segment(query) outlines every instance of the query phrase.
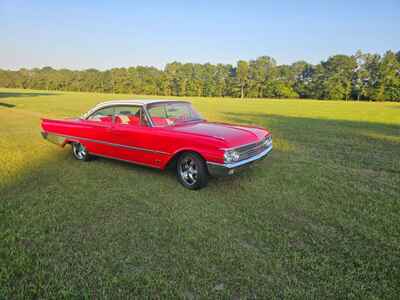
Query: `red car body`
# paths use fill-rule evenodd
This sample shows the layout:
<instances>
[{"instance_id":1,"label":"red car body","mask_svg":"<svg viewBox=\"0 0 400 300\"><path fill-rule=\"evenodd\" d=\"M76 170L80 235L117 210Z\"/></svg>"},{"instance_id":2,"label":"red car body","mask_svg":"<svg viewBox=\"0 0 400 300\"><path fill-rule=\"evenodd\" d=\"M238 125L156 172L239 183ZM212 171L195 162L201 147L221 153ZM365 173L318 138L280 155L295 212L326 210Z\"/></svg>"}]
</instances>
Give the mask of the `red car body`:
<instances>
[{"instance_id":1,"label":"red car body","mask_svg":"<svg viewBox=\"0 0 400 300\"><path fill-rule=\"evenodd\" d=\"M93 155L116 159L160 169L163 169L181 153L190 151L196 153L202 157L206 163L210 173L215 174L220 173L232 174L234 170L266 156L272 150L272 140L270 132L262 128L208 122L200 119L169 126L154 126L157 118L151 117L147 114L148 105L153 105L157 103L186 103L190 106L190 102L157 100L149 101L112 101L101 103L80 118L58 119L42 119L42 133L43 137L62 146L71 143L79 143L85 146L88 152ZM149 120L146 124L141 123L138 117L130 116L128 122L124 124L119 121L117 116L106 116L94 121L90 119L91 115L102 109L122 106L126 107L131 105L141 107L141 118ZM235 152L234 161L227 161L225 152L237 150L239 154Z\"/></svg>"}]
</instances>

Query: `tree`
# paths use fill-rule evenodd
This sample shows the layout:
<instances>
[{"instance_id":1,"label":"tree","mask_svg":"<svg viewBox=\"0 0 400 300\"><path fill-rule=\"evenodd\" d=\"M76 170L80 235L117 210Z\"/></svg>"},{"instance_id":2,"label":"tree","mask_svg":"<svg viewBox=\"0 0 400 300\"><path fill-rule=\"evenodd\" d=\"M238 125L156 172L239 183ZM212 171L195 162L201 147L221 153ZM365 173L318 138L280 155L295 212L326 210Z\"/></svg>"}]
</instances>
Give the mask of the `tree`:
<instances>
[{"instance_id":1,"label":"tree","mask_svg":"<svg viewBox=\"0 0 400 300\"><path fill-rule=\"evenodd\" d=\"M353 79L353 89L352 94L354 98L358 100L363 99L371 99L373 92L374 87L377 82L377 74L380 62L380 56L376 54L363 53L359 50L354 56L357 63L357 67L354 74Z\"/></svg>"},{"instance_id":2,"label":"tree","mask_svg":"<svg viewBox=\"0 0 400 300\"><path fill-rule=\"evenodd\" d=\"M240 85L240 96L242 100L244 97L244 89L248 82L249 68L248 62L240 60L237 64L236 75Z\"/></svg>"},{"instance_id":3,"label":"tree","mask_svg":"<svg viewBox=\"0 0 400 300\"><path fill-rule=\"evenodd\" d=\"M249 97L274 97L268 84L275 80L276 80L277 74L276 62L273 58L266 56L262 56L254 60L250 61L249 68Z\"/></svg>"},{"instance_id":4,"label":"tree","mask_svg":"<svg viewBox=\"0 0 400 300\"><path fill-rule=\"evenodd\" d=\"M312 79L313 69L312 65L304 61L299 61L294 63L290 66L290 70L289 77L287 80L288 84L292 87L294 92L299 96L297 97L305 98L310 97L311 92L310 89L310 84Z\"/></svg>"},{"instance_id":5,"label":"tree","mask_svg":"<svg viewBox=\"0 0 400 300\"><path fill-rule=\"evenodd\" d=\"M378 77L375 90L374 97L375 100L380 101L378 100L400 101L400 63L397 58L395 53L391 51L387 51L382 59L378 69Z\"/></svg>"},{"instance_id":6,"label":"tree","mask_svg":"<svg viewBox=\"0 0 400 300\"><path fill-rule=\"evenodd\" d=\"M92 69L82 70L54 69L50 67L16 70L0 70L0 86L11 88L25 88L49 90L77 91L158 95L222 97L229 96L233 97L304 98L331 99L343 99L400 101L400 52L387 51L383 57L377 54L364 53L358 51L354 56L340 55L335 55L316 65L312 65L304 61L299 61L289 65L278 65L274 59L268 56L262 56L248 62L242 60L238 61L236 68L230 65L205 63L201 64L173 62L166 65L163 71L153 67L140 66L124 68L114 68L103 71Z\"/></svg>"},{"instance_id":7,"label":"tree","mask_svg":"<svg viewBox=\"0 0 400 300\"><path fill-rule=\"evenodd\" d=\"M350 98L352 87L352 83L353 75L357 67L357 63L355 57L343 55L336 55L331 57L325 62L321 62L322 68L322 76L319 80L323 79L322 88L322 97L325 99L341 99L347 100Z\"/></svg>"}]
</instances>

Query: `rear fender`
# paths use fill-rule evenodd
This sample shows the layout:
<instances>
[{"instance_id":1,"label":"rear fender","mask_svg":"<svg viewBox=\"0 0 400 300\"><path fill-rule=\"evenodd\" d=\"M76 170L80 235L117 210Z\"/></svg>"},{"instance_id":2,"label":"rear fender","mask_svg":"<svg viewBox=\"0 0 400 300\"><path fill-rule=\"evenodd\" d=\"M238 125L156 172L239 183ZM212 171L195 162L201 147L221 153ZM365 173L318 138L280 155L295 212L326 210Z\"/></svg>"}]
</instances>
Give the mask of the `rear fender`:
<instances>
[{"instance_id":1,"label":"rear fender","mask_svg":"<svg viewBox=\"0 0 400 300\"><path fill-rule=\"evenodd\" d=\"M63 147L68 144L75 143L73 142L80 143L81 143L78 139L72 138L63 137L63 136L49 132L42 132L42 137L48 141L57 145L61 147Z\"/></svg>"},{"instance_id":2,"label":"rear fender","mask_svg":"<svg viewBox=\"0 0 400 300\"><path fill-rule=\"evenodd\" d=\"M65 142L63 146L65 146L67 144L77 143L81 143L82 144L79 140L75 139L72 139L68 138L70 139L65 139Z\"/></svg>"},{"instance_id":3,"label":"rear fender","mask_svg":"<svg viewBox=\"0 0 400 300\"><path fill-rule=\"evenodd\" d=\"M54 134L49 132L41 132L43 138L48 141L59 146L64 147L68 142L66 138L59 135Z\"/></svg>"}]
</instances>

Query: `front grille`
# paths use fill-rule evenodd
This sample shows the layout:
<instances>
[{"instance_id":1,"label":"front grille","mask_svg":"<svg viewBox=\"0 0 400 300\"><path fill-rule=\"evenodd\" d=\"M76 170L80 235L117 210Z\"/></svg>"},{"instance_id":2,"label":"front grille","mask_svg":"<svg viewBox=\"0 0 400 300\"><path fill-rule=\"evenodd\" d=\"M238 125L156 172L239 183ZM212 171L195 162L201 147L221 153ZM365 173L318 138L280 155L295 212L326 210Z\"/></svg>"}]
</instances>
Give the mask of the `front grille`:
<instances>
[{"instance_id":1,"label":"front grille","mask_svg":"<svg viewBox=\"0 0 400 300\"><path fill-rule=\"evenodd\" d=\"M271 146L272 142L272 136L270 135L259 142L243 146L236 149L235 149L239 154L239 161L255 156L267 149L267 148Z\"/></svg>"}]
</instances>

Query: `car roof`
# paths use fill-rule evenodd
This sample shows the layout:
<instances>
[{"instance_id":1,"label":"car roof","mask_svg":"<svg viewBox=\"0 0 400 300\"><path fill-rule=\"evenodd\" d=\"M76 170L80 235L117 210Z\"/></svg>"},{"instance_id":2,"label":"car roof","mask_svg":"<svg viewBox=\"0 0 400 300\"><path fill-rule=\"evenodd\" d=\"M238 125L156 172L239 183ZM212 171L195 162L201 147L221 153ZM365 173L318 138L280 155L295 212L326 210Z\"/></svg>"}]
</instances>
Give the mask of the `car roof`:
<instances>
[{"instance_id":1,"label":"car roof","mask_svg":"<svg viewBox=\"0 0 400 300\"><path fill-rule=\"evenodd\" d=\"M86 113L82 117L85 118L93 113L98 110L109 106L120 105L132 105L145 106L149 104L158 103L163 103L167 102L174 103L178 102L181 103L189 103L191 102L181 100L163 99L146 99L142 100L117 100L107 101L99 103L96 105Z\"/></svg>"},{"instance_id":2,"label":"car roof","mask_svg":"<svg viewBox=\"0 0 400 300\"><path fill-rule=\"evenodd\" d=\"M115 100L102 102L96 105L96 107L100 106L119 105L146 105L156 103L175 102L177 102L190 103L190 102L182 100L164 99L144 99L142 100Z\"/></svg>"}]
</instances>

